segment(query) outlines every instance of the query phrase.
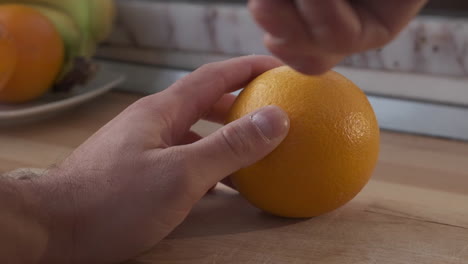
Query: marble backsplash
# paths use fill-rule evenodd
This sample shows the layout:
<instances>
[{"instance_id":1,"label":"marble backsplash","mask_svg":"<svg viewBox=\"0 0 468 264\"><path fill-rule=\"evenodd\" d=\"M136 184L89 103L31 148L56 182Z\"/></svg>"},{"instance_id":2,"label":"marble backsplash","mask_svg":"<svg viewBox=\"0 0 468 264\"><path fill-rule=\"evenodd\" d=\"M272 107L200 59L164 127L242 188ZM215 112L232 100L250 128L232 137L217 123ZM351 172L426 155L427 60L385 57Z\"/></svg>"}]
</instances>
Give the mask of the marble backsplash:
<instances>
[{"instance_id":1,"label":"marble backsplash","mask_svg":"<svg viewBox=\"0 0 468 264\"><path fill-rule=\"evenodd\" d=\"M119 17L116 30L102 48L100 54L105 57L126 58L122 54L128 50L129 54L135 51L158 54L170 52L178 54L179 66L184 64L184 53L195 54L208 54L215 57L232 56L251 54L268 54L262 43L262 31L254 22L245 6L240 4L216 4L165 2L154 2L139 0L120 0L119 5ZM451 17L419 16L392 42L383 48L351 56L342 61L342 65L359 68L374 69L389 71L418 73L460 77L466 77L468 73L468 19ZM187 61L187 65L192 66L193 62Z\"/></svg>"}]
</instances>

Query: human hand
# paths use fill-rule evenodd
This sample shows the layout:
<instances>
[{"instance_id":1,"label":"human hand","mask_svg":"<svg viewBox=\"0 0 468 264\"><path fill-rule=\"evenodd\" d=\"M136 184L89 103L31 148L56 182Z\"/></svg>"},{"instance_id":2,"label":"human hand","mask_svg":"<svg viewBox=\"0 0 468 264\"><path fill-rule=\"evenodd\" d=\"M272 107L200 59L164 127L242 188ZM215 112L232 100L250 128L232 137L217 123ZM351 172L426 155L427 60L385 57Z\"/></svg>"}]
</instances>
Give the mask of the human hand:
<instances>
[{"instance_id":1,"label":"human hand","mask_svg":"<svg viewBox=\"0 0 468 264\"><path fill-rule=\"evenodd\" d=\"M217 63L206 65L162 92L139 100L106 125L75 151L65 161L42 178L33 181L35 191L42 196L43 209L50 220L50 247L46 263L57 263L56 259L61 258L61 263L116 263L128 259L149 249L166 236L183 221L196 202L214 185L230 174L261 159L277 147L286 136L289 128L289 119L282 110L274 106L269 106L225 126L211 135L202 139L189 129L201 118L222 122L235 98L229 93L241 88L258 75L281 64L276 59L263 56L250 56Z\"/></svg>"},{"instance_id":2,"label":"human hand","mask_svg":"<svg viewBox=\"0 0 468 264\"><path fill-rule=\"evenodd\" d=\"M276 56L293 68L306 74L320 74L330 69L341 61L345 56L355 53L364 51L382 46L391 41L424 5L428 0L394 0L390 1L374 0L249 0L249 8L257 22L267 33L264 41L267 48Z\"/></svg>"}]
</instances>

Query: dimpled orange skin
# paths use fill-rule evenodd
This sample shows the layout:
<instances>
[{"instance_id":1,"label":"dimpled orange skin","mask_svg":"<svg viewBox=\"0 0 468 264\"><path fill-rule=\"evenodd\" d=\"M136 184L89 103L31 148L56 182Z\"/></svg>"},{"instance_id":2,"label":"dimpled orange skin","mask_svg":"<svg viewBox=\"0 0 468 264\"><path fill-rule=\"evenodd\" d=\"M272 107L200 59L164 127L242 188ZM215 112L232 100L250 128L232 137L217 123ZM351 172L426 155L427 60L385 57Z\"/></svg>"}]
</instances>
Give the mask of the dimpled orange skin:
<instances>
[{"instance_id":1,"label":"dimpled orange skin","mask_svg":"<svg viewBox=\"0 0 468 264\"><path fill-rule=\"evenodd\" d=\"M16 49L11 38L6 31L4 27L0 23L0 92L4 88L6 83L10 78L15 68L17 57Z\"/></svg>"},{"instance_id":2,"label":"dimpled orange skin","mask_svg":"<svg viewBox=\"0 0 468 264\"><path fill-rule=\"evenodd\" d=\"M24 5L14 4L8 4L4 5L0 5L0 22L11 37L16 48L17 52L17 61L14 72L4 87L0 92L0 102L7 103L21 103L30 101L36 99L44 94L49 90L56 78L63 64L64 48L62 39L55 27L47 18L33 8Z\"/></svg>"},{"instance_id":3,"label":"dimpled orange skin","mask_svg":"<svg viewBox=\"0 0 468 264\"><path fill-rule=\"evenodd\" d=\"M342 206L354 198L369 181L378 158L379 148L379 127L373 110L365 94L353 83L341 75L332 71L320 76L308 76L297 73L286 65L269 71L258 77L244 89L232 107L227 121L231 122L259 108L269 105L277 105L287 112L290 118L291 126L289 134L279 147L260 162L236 172L232 177L232 181L242 196L255 206L274 215L292 218L309 218L329 212Z\"/></svg>"}]
</instances>

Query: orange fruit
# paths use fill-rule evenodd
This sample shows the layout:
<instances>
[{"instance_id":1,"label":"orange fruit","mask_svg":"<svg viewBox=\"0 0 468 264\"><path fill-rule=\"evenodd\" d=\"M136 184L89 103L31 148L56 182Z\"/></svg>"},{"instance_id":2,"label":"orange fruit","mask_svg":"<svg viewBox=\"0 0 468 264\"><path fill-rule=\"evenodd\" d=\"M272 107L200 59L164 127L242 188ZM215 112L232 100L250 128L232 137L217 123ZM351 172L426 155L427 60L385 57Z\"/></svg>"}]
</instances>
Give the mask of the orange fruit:
<instances>
[{"instance_id":1,"label":"orange fruit","mask_svg":"<svg viewBox=\"0 0 468 264\"><path fill-rule=\"evenodd\" d=\"M5 86L0 92L0 102L13 103L19 103L33 100L45 94L53 84L61 69L63 63L64 53L64 45L61 37L52 23L40 13L33 8L24 5L12 4L0 5L0 22L11 37L16 48L17 52L17 61L14 72Z\"/></svg>"},{"instance_id":2,"label":"orange fruit","mask_svg":"<svg viewBox=\"0 0 468 264\"><path fill-rule=\"evenodd\" d=\"M17 55L15 47L11 38L8 34L4 27L0 23L0 92L4 88L6 83L10 78L16 65Z\"/></svg>"},{"instance_id":3,"label":"orange fruit","mask_svg":"<svg viewBox=\"0 0 468 264\"><path fill-rule=\"evenodd\" d=\"M289 134L276 150L259 162L235 173L232 177L232 181L242 196L255 206L275 215L294 218L307 218L323 214L338 208L354 198L369 181L378 158L379 148L379 129L375 114L365 94L353 83L341 75L332 71L320 76L305 76L285 66L269 71L258 77L243 90L231 109L227 122L231 122L255 110L268 105L277 105L287 112L290 118L291 126Z\"/></svg>"}]
</instances>

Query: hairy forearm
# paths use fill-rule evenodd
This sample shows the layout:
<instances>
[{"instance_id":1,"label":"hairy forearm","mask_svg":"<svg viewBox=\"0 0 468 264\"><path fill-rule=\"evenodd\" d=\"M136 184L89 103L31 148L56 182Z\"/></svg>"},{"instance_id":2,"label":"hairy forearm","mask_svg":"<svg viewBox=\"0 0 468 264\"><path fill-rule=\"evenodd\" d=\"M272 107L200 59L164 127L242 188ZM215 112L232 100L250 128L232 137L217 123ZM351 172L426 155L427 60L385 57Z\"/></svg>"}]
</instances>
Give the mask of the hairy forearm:
<instances>
[{"instance_id":1,"label":"hairy forearm","mask_svg":"<svg viewBox=\"0 0 468 264\"><path fill-rule=\"evenodd\" d=\"M47 250L48 239L49 235L47 229L47 225L44 220L37 208L33 193L29 191L24 181L11 179L4 177L0 177L0 263L39 263L42 257Z\"/></svg>"},{"instance_id":2,"label":"hairy forearm","mask_svg":"<svg viewBox=\"0 0 468 264\"><path fill-rule=\"evenodd\" d=\"M35 263L65 263L69 262L64 258L66 252L70 250L69 243L64 243L66 239L66 226L63 221L55 217L53 208L55 207L53 200L54 187L40 184L38 179L25 179L21 180L0 176L0 263L18 264Z\"/></svg>"},{"instance_id":3,"label":"hairy forearm","mask_svg":"<svg viewBox=\"0 0 468 264\"><path fill-rule=\"evenodd\" d=\"M150 214L155 202L145 196L138 184L128 192L128 181L121 183L110 183L106 175L100 174L100 170L88 170L88 174L83 174L74 163L69 161L59 167L55 167L38 177L27 177L23 180L0 178L0 263L14 264L19 263L58 264L79 263L94 264L117 263L140 253L145 249L149 248L166 235L167 229L152 230L152 236L147 236L146 233L153 228L144 229L144 225L152 227L158 225L159 220ZM122 229L127 226L134 227L130 230ZM127 202L132 199L138 199L137 201Z\"/></svg>"}]
</instances>

